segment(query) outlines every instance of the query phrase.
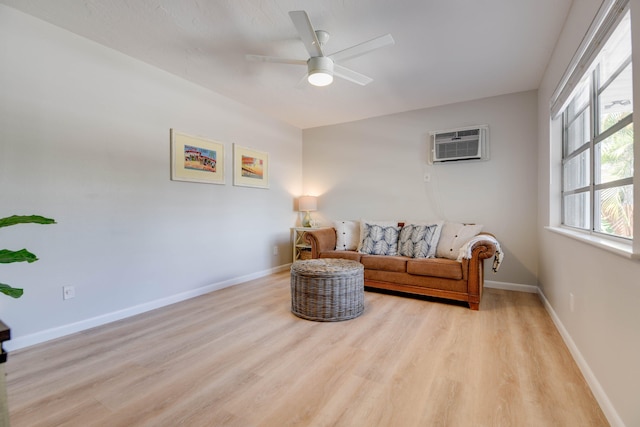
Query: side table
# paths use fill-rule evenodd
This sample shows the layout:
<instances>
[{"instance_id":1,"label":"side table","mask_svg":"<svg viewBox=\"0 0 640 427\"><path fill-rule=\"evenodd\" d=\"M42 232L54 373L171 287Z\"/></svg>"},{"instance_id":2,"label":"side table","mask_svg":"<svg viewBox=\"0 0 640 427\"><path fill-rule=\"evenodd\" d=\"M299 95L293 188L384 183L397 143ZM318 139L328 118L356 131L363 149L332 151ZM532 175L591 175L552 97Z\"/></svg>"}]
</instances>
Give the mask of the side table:
<instances>
[{"instance_id":1,"label":"side table","mask_svg":"<svg viewBox=\"0 0 640 427\"><path fill-rule=\"evenodd\" d=\"M305 242L304 237L305 232L318 229L321 227L292 227L292 244L293 254L292 261L294 262L301 259L310 259L311 250L311 246Z\"/></svg>"}]
</instances>

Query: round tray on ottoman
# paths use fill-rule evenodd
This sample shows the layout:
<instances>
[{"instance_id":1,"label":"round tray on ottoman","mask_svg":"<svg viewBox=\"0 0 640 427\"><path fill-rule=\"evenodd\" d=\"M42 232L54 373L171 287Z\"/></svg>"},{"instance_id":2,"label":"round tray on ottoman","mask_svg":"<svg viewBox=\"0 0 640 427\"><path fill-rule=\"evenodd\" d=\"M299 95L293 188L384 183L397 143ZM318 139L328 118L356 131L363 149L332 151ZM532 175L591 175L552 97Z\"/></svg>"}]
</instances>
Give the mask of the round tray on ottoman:
<instances>
[{"instance_id":1,"label":"round tray on ottoman","mask_svg":"<svg viewBox=\"0 0 640 427\"><path fill-rule=\"evenodd\" d=\"M291 268L291 311L297 316L308 320L321 321L339 321L351 319L359 316L364 310L364 266L356 261L325 258L323 259L313 259L294 262Z\"/></svg>"}]
</instances>

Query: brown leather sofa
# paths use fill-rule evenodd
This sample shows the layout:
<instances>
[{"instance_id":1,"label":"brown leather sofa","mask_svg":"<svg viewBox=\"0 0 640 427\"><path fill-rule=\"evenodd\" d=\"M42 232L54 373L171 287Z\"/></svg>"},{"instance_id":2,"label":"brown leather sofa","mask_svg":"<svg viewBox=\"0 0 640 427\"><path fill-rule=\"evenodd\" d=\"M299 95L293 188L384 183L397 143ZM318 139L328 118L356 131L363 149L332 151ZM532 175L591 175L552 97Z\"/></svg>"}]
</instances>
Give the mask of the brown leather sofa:
<instances>
[{"instance_id":1,"label":"brown leather sofa","mask_svg":"<svg viewBox=\"0 0 640 427\"><path fill-rule=\"evenodd\" d=\"M482 240L475 242L471 249L471 258L459 261L443 258L422 258L418 259L401 256L373 255L363 254L356 251L336 250L336 232L333 227L306 231L304 238L311 246L311 258L337 258L354 260L364 264L365 288L389 290L467 302L471 310L478 310L482 295L484 282L484 260L495 255L496 245L490 240ZM486 232L480 234L492 236Z\"/></svg>"}]
</instances>

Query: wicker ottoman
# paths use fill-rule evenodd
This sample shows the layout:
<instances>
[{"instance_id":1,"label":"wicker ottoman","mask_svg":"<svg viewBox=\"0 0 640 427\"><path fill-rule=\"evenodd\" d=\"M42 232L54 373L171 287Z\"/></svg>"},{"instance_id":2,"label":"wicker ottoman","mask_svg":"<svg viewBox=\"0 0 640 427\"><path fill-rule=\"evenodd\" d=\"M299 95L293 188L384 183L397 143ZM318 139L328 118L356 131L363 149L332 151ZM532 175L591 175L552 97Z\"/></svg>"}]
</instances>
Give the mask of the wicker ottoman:
<instances>
[{"instance_id":1,"label":"wicker ottoman","mask_svg":"<svg viewBox=\"0 0 640 427\"><path fill-rule=\"evenodd\" d=\"M363 265L355 261L339 259L328 259L313 259L294 262L291 268L291 311L297 316L308 320L321 321L339 321L351 319L360 316L364 310L364 269Z\"/></svg>"}]
</instances>

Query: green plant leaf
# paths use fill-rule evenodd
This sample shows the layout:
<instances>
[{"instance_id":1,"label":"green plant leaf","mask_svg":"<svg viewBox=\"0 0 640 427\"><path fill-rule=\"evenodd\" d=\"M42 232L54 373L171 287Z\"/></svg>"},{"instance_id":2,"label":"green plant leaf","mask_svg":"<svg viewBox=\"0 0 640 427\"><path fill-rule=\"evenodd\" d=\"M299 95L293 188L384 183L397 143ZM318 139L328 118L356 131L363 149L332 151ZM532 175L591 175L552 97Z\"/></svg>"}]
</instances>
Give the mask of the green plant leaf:
<instances>
[{"instance_id":1,"label":"green plant leaf","mask_svg":"<svg viewBox=\"0 0 640 427\"><path fill-rule=\"evenodd\" d=\"M55 220L53 219L37 215L19 216L21 215L15 215L8 217L0 218L0 228L14 225L27 223L46 224L56 224ZM3 249L0 252L0 263L26 262L31 263L39 259L32 253L25 249L14 251ZM17 299L23 295L23 289L18 288L14 288L6 284L0 283L0 293Z\"/></svg>"},{"instance_id":2,"label":"green plant leaf","mask_svg":"<svg viewBox=\"0 0 640 427\"><path fill-rule=\"evenodd\" d=\"M18 288L14 288L6 284L0 283L0 293L2 293L8 296L15 298L20 298L23 294L23 289Z\"/></svg>"},{"instance_id":3,"label":"green plant leaf","mask_svg":"<svg viewBox=\"0 0 640 427\"><path fill-rule=\"evenodd\" d=\"M14 225L19 224L27 223L48 224L54 224L56 223L54 219L44 217L36 215L22 216L15 215L0 219L0 227L5 227Z\"/></svg>"},{"instance_id":4,"label":"green plant leaf","mask_svg":"<svg viewBox=\"0 0 640 427\"><path fill-rule=\"evenodd\" d=\"M14 251L4 249L0 251L0 263L26 262L31 263L37 261L38 259L35 254L32 253L25 249Z\"/></svg>"}]
</instances>

